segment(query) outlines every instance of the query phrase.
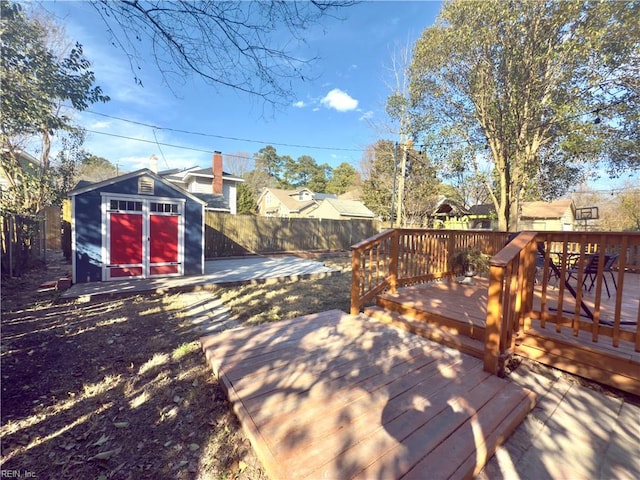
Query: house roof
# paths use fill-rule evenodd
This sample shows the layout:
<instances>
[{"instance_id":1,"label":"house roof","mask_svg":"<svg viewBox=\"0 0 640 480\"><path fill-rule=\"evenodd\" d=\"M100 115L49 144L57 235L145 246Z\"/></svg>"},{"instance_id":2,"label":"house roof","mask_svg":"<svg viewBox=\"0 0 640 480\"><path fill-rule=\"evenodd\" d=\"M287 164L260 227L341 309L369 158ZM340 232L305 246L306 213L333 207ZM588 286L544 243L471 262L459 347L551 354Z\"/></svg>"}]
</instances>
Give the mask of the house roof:
<instances>
[{"instance_id":1,"label":"house roof","mask_svg":"<svg viewBox=\"0 0 640 480\"><path fill-rule=\"evenodd\" d=\"M338 195L329 193L315 193L311 192L313 196L313 197L316 201L320 201L326 199L339 199Z\"/></svg>"},{"instance_id":2,"label":"house roof","mask_svg":"<svg viewBox=\"0 0 640 480\"><path fill-rule=\"evenodd\" d=\"M496 211L493 204L477 204L479 205L474 205L469 208L469 213L473 215L486 216L495 215Z\"/></svg>"},{"instance_id":3,"label":"house roof","mask_svg":"<svg viewBox=\"0 0 640 480\"><path fill-rule=\"evenodd\" d=\"M172 169L158 172L158 175L171 181L178 182L185 182L189 176L209 178L213 180L214 176L211 168L202 168L198 166L195 166L184 169ZM223 181L225 180L235 182L243 182L246 180L223 171L222 173Z\"/></svg>"},{"instance_id":4,"label":"house roof","mask_svg":"<svg viewBox=\"0 0 640 480\"><path fill-rule=\"evenodd\" d=\"M574 210L573 200L569 199L564 200L558 200L550 202L539 201L529 202L523 202L521 214L521 218L530 218L545 219L560 218L566 214L568 209Z\"/></svg>"},{"instance_id":5,"label":"house roof","mask_svg":"<svg viewBox=\"0 0 640 480\"><path fill-rule=\"evenodd\" d=\"M456 216L469 214L469 212L463 205L442 195L438 199L436 206L432 214L434 216L447 216L452 215Z\"/></svg>"},{"instance_id":6,"label":"house roof","mask_svg":"<svg viewBox=\"0 0 640 480\"><path fill-rule=\"evenodd\" d=\"M228 203L223 195L200 193L195 193L193 194L205 203L205 208L211 210L225 211L229 212L230 210Z\"/></svg>"},{"instance_id":7,"label":"house roof","mask_svg":"<svg viewBox=\"0 0 640 480\"><path fill-rule=\"evenodd\" d=\"M291 212L299 212L317 203L314 199L307 200L299 200L295 197L302 191L309 191L313 196L313 192L307 189L293 190L287 190L272 188L265 188L258 200L259 204L264 195L268 192L272 194L283 205Z\"/></svg>"},{"instance_id":8,"label":"house roof","mask_svg":"<svg viewBox=\"0 0 640 480\"><path fill-rule=\"evenodd\" d=\"M560 218L566 214L568 208L575 210L573 202L570 198L565 200L557 200L550 202L539 201L527 202L522 202L521 213L520 218L541 219L545 219ZM495 209L492 203L471 206L468 212L475 215L490 215L495 214Z\"/></svg>"},{"instance_id":9,"label":"house roof","mask_svg":"<svg viewBox=\"0 0 640 480\"><path fill-rule=\"evenodd\" d=\"M198 203L202 204L206 203L191 193L173 184L166 179L160 176L149 169L145 168L139 170L111 178L103 181L81 185L83 181L79 182L75 189L68 193L68 196L73 196L111 185L133 178L139 177L145 175L153 178L153 179L162 183L168 187Z\"/></svg>"},{"instance_id":10,"label":"house roof","mask_svg":"<svg viewBox=\"0 0 640 480\"><path fill-rule=\"evenodd\" d=\"M370 218L374 218L375 214L365 206L362 202L355 200L342 200L329 198L322 201L329 204L342 216Z\"/></svg>"}]
</instances>

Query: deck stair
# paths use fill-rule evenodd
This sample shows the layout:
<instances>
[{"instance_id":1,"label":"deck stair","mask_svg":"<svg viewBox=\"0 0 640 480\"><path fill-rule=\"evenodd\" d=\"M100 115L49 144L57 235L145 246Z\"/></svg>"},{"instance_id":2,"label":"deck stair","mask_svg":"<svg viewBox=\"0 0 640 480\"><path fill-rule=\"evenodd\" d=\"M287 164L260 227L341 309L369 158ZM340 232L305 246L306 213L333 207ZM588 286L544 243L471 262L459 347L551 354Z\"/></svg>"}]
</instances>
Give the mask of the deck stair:
<instances>
[{"instance_id":1,"label":"deck stair","mask_svg":"<svg viewBox=\"0 0 640 480\"><path fill-rule=\"evenodd\" d=\"M473 338L460 331L469 331L468 327L461 323L462 327L457 326L452 329L450 318L447 326L439 325L433 322L415 318L412 313L404 314L378 306L366 307L363 314L368 317L404 330L452 348L480 359L483 359L484 349L484 342Z\"/></svg>"}]
</instances>

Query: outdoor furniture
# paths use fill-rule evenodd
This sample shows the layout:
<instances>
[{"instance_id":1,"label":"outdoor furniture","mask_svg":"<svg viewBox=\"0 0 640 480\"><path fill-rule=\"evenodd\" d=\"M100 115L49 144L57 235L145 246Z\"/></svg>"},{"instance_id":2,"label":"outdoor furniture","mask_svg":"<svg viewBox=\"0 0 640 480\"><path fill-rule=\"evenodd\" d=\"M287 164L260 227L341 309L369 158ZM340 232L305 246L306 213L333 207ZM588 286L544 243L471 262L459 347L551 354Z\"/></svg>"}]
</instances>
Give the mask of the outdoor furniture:
<instances>
[{"instance_id":1,"label":"outdoor furniture","mask_svg":"<svg viewBox=\"0 0 640 480\"><path fill-rule=\"evenodd\" d=\"M549 274L549 280L553 274L553 276L561 280L561 266L556 264L550 257L549 265L550 269ZM537 258L536 263L539 263L542 257L544 264L545 251L544 242L538 242L537 247ZM564 285L573 297L577 299L577 293L569 282L571 275L569 274L564 280ZM592 320L594 319L593 313L585 303L581 299L580 305L582 310L587 317ZM567 259L568 264L573 260ZM571 267L570 270L576 267ZM550 252L551 255L554 252Z\"/></svg>"},{"instance_id":2,"label":"outdoor furniture","mask_svg":"<svg viewBox=\"0 0 640 480\"><path fill-rule=\"evenodd\" d=\"M586 257L584 269L584 275L582 285L587 291L591 291L596 281L598 270L598 266L600 259L600 254L591 254ZM617 291L617 286L612 267L618 259L618 254L604 254L603 280L609 299L610 297L610 291L607 280L606 273L609 273L614 285ZM575 264L572 268L568 270L568 276L567 280L571 279L575 274L576 278L579 271L579 265ZM591 280L588 288L586 288L586 284L587 280Z\"/></svg>"}]
</instances>

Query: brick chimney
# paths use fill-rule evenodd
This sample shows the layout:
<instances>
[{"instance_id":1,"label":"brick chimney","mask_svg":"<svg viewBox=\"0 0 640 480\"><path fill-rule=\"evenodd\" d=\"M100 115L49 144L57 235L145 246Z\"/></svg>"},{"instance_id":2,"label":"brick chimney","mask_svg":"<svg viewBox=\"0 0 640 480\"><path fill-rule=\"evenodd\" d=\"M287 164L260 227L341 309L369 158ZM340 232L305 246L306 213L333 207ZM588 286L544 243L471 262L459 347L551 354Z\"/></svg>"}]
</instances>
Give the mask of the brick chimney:
<instances>
[{"instance_id":1,"label":"brick chimney","mask_svg":"<svg viewBox=\"0 0 640 480\"><path fill-rule=\"evenodd\" d=\"M214 177L212 182L212 186L213 194L223 194L222 165L222 154L218 151L214 151L213 155L212 164L212 169Z\"/></svg>"}]
</instances>

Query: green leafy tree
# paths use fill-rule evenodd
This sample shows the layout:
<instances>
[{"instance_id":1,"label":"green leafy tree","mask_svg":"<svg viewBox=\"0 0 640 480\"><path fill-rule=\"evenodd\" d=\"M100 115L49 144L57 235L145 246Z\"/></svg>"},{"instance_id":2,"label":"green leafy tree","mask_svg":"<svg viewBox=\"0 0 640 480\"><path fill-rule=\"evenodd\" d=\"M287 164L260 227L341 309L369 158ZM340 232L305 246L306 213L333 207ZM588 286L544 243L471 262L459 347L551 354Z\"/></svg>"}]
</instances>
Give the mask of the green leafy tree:
<instances>
[{"instance_id":1,"label":"green leafy tree","mask_svg":"<svg viewBox=\"0 0 640 480\"><path fill-rule=\"evenodd\" d=\"M0 33L2 57L1 69L2 83L1 98L2 114L0 126L2 149L1 166L10 186L11 194L22 201L11 205L3 203L3 208L17 208L16 213L34 214L44 206L54 181L50 161L50 153L52 136L75 131L70 118L59 111L60 102L69 102L76 110L84 110L92 103L108 100L99 87L94 86L95 79L88 60L84 57L81 45L77 43L66 55L59 56L48 47L47 30L40 22L27 18L20 5L2 1L0 7L2 11ZM20 154L22 145L35 138L41 141L40 165L34 170L33 165L24 163Z\"/></svg>"},{"instance_id":2,"label":"green leafy tree","mask_svg":"<svg viewBox=\"0 0 640 480\"><path fill-rule=\"evenodd\" d=\"M81 159L78 171L78 180L84 180L92 182L100 182L117 176L118 170L116 166L108 160L102 157L97 156L85 153Z\"/></svg>"},{"instance_id":3,"label":"green leafy tree","mask_svg":"<svg viewBox=\"0 0 640 480\"><path fill-rule=\"evenodd\" d=\"M385 219L391 219L396 210L392 208L392 202L396 202L392 194L397 186L400 175L398 152L394 143L387 140L382 140L366 150L362 162L363 178L362 187L363 191L362 200L374 213ZM437 200L440 183L436 176L436 171L426 156L417 150L409 149L407 153L407 162L405 176L406 193L403 197L402 206L403 218L394 220L403 225L414 224L426 224ZM394 174L397 179L394 183Z\"/></svg>"},{"instance_id":4,"label":"green leafy tree","mask_svg":"<svg viewBox=\"0 0 640 480\"><path fill-rule=\"evenodd\" d=\"M369 209L382 219L388 219L392 218L392 198L395 187L393 179L395 173L394 169L395 149L393 142L386 140L380 140L373 145L368 147L364 153L361 165L363 178L362 191L362 200Z\"/></svg>"},{"instance_id":5,"label":"green leafy tree","mask_svg":"<svg viewBox=\"0 0 640 480\"><path fill-rule=\"evenodd\" d=\"M355 168L346 162L345 161L332 170L331 177L327 182L326 192L341 195L359 183L358 174Z\"/></svg>"},{"instance_id":6,"label":"green leafy tree","mask_svg":"<svg viewBox=\"0 0 640 480\"><path fill-rule=\"evenodd\" d=\"M262 148L254 154L255 164L255 171L262 173L262 176L266 175L269 179L264 186L278 186L286 183L285 172L285 165L287 162L287 158L280 156L274 147L270 145Z\"/></svg>"},{"instance_id":7,"label":"green leafy tree","mask_svg":"<svg viewBox=\"0 0 640 480\"><path fill-rule=\"evenodd\" d=\"M239 183L237 189L237 213L247 215L255 213L256 203L256 199L250 186L245 183Z\"/></svg>"},{"instance_id":8,"label":"green leafy tree","mask_svg":"<svg viewBox=\"0 0 640 480\"><path fill-rule=\"evenodd\" d=\"M638 121L638 79L640 3L634 2L547 2L490 0L445 3L436 24L426 29L414 48L410 85L413 132L420 133L432 157L447 162L449 153L460 146L468 150L466 167L480 173L482 164L490 164L493 172L484 179L498 214L499 228L506 231L516 225L518 204L525 195L542 197L544 189L552 188L557 196L562 185L566 188L579 183L588 164L611 157L614 144L617 152L637 151L637 143L626 141Z\"/></svg>"}]
</instances>

